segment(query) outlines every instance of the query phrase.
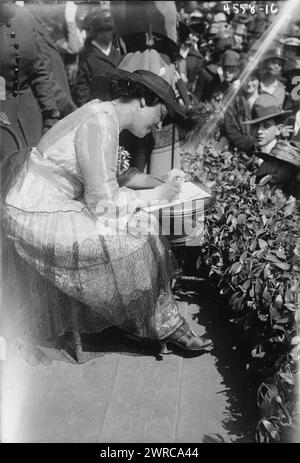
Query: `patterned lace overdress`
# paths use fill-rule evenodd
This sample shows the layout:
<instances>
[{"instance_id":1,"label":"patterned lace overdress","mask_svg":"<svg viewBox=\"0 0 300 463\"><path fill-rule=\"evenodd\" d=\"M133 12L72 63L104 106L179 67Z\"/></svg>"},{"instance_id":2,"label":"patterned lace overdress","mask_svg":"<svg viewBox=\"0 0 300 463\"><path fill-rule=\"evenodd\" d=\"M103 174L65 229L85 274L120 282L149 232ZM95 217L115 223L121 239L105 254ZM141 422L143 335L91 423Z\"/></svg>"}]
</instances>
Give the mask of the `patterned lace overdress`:
<instances>
[{"instance_id":1,"label":"patterned lace overdress","mask_svg":"<svg viewBox=\"0 0 300 463\"><path fill-rule=\"evenodd\" d=\"M157 234L158 225L155 218L141 211L137 212L139 204L135 191L124 187L119 188L117 181L118 157L118 120L114 105L110 102L101 103L97 100L93 100L56 124L50 131L46 133L37 147L32 149L30 156L17 180L8 193L4 207L4 224L8 238L14 245L21 265L26 264L30 270L24 273L32 294L36 294L26 313L18 312L17 317L21 324L24 319L31 330L48 337L54 334L61 334L70 327L70 313L67 301L71 300L81 305L80 320L80 331L95 332L111 326L117 326L144 338L162 339L177 329L183 322L170 289L170 282L174 269L170 250L165 239ZM138 216L140 227L132 226ZM36 277L30 277L31 270L36 272Z\"/></svg>"}]
</instances>

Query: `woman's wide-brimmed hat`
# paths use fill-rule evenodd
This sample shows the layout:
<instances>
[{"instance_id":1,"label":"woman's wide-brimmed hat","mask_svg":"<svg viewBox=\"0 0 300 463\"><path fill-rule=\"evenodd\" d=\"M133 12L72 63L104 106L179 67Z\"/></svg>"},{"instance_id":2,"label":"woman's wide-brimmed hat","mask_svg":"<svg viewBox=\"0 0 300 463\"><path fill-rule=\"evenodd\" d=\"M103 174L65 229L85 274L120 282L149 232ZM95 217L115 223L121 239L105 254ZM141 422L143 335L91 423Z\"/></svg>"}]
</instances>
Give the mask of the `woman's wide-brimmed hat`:
<instances>
[{"instance_id":1,"label":"woman's wide-brimmed hat","mask_svg":"<svg viewBox=\"0 0 300 463\"><path fill-rule=\"evenodd\" d=\"M274 148L268 153L261 152L257 151L254 152L255 155L267 161L273 158L292 164L299 168L300 168L300 144L293 141L279 140L276 144Z\"/></svg>"},{"instance_id":2,"label":"woman's wide-brimmed hat","mask_svg":"<svg viewBox=\"0 0 300 463\"><path fill-rule=\"evenodd\" d=\"M252 119L243 122L243 124L256 124L262 121L270 119L274 119L280 122L284 120L292 111L291 110L283 111L280 106L277 99L273 95L265 93L259 96L254 103L251 114Z\"/></svg>"},{"instance_id":3,"label":"woman's wide-brimmed hat","mask_svg":"<svg viewBox=\"0 0 300 463\"><path fill-rule=\"evenodd\" d=\"M119 68L109 70L101 74L96 77L106 78L112 81L125 81L138 84L143 86L150 90L162 100L170 113L178 116L182 118L188 117L187 110L176 102L176 96L171 86L162 78L153 72L145 70L137 70L133 72L129 72Z\"/></svg>"}]
</instances>

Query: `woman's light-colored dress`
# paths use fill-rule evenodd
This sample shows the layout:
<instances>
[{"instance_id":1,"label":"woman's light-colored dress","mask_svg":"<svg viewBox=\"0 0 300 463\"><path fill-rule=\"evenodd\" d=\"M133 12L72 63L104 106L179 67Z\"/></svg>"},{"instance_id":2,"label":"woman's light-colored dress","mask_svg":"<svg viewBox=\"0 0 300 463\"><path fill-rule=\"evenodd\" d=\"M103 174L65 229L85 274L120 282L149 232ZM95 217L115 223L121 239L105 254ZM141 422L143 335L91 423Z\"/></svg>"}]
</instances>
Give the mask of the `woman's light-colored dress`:
<instances>
[{"instance_id":1,"label":"woman's light-colored dress","mask_svg":"<svg viewBox=\"0 0 300 463\"><path fill-rule=\"evenodd\" d=\"M93 100L56 124L41 140L38 146L33 149L20 174L6 197L4 208L4 224L8 236L13 242L19 256L62 292L80 302L92 316L92 322L84 324L84 331L98 331L111 326L117 326L144 338L163 339L184 323L170 289L170 282L174 269L172 254L164 238L158 235L156 219L141 211L135 211L141 205L134 190L118 186L116 174L119 130L116 108L112 102L102 103L98 100ZM53 311L63 309L51 307Z\"/></svg>"}]
</instances>

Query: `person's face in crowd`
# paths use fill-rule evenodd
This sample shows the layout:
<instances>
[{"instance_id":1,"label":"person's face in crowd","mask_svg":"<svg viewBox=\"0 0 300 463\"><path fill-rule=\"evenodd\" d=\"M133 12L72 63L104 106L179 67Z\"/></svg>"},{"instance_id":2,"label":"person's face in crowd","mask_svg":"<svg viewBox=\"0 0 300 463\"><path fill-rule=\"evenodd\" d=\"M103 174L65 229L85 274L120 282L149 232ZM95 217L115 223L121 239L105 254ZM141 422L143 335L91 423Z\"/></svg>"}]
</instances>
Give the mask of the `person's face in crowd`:
<instances>
[{"instance_id":1,"label":"person's face in crowd","mask_svg":"<svg viewBox=\"0 0 300 463\"><path fill-rule=\"evenodd\" d=\"M282 126L280 125L282 124L276 124L275 120L273 119L267 119L269 120L262 121L256 124L255 125L255 132L256 144L263 152L263 148L273 141L276 137L280 135Z\"/></svg>"},{"instance_id":2,"label":"person's face in crowd","mask_svg":"<svg viewBox=\"0 0 300 463\"><path fill-rule=\"evenodd\" d=\"M278 76L281 74L282 70L282 66L283 64L281 59L276 58L272 58L266 61L265 66L270 74L274 76Z\"/></svg>"},{"instance_id":3,"label":"person's face in crowd","mask_svg":"<svg viewBox=\"0 0 300 463\"><path fill-rule=\"evenodd\" d=\"M259 81L257 77L253 76L250 76L246 81L244 85L244 92L245 92L247 96L249 96L253 95L258 92L259 85Z\"/></svg>"},{"instance_id":4,"label":"person's face in crowd","mask_svg":"<svg viewBox=\"0 0 300 463\"><path fill-rule=\"evenodd\" d=\"M225 66L227 65L223 66L224 79L227 83L231 83L235 78L237 73L237 67L235 66Z\"/></svg>"},{"instance_id":5,"label":"person's face in crowd","mask_svg":"<svg viewBox=\"0 0 300 463\"><path fill-rule=\"evenodd\" d=\"M97 33L96 41L100 44L107 46L112 42L113 36L113 31L114 30L111 29L107 30L101 31Z\"/></svg>"},{"instance_id":6,"label":"person's face in crowd","mask_svg":"<svg viewBox=\"0 0 300 463\"><path fill-rule=\"evenodd\" d=\"M154 106L147 106L143 97L141 100L139 110L135 112L133 121L129 129L131 133L139 138L142 138L153 130L155 129L160 130L162 126L162 120L166 117L167 113L167 108L163 103L159 103Z\"/></svg>"},{"instance_id":7,"label":"person's face in crowd","mask_svg":"<svg viewBox=\"0 0 300 463\"><path fill-rule=\"evenodd\" d=\"M186 58L186 57L188 53L191 48L191 41L189 37L187 40L180 45L180 52L182 56L182 57Z\"/></svg>"},{"instance_id":8,"label":"person's face in crowd","mask_svg":"<svg viewBox=\"0 0 300 463\"><path fill-rule=\"evenodd\" d=\"M235 34L234 33L233 39L234 37L235 49L240 50L244 49L243 48L243 37L241 35Z\"/></svg>"},{"instance_id":9,"label":"person's face in crowd","mask_svg":"<svg viewBox=\"0 0 300 463\"><path fill-rule=\"evenodd\" d=\"M287 57L292 58L298 56L299 56L300 52L300 47L298 47L291 45L285 45L284 48L284 53Z\"/></svg>"}]
</instances>

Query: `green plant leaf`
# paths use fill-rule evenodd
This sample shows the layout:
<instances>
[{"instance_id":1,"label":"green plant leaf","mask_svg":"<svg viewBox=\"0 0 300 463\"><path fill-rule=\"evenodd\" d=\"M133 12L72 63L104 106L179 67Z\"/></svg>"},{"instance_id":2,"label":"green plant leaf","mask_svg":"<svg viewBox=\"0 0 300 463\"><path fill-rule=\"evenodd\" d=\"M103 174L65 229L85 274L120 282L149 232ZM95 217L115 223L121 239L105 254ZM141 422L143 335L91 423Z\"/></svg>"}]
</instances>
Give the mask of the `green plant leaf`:
<instances>
[{"instance_id":1,"label":"green plant leaf","mask_svg":"<svg viewBox=\"0 0 300 463\"><path fill-rule=\"evenodd\" d=\"M283 300L281 295L279 295L281 294L277 295L274 301L274 306L277 308L275 309L279 309L281 308L283 304Z\"/></svg>"},{"instance_id":2,"label":"green plant leaf","mask_svg":"<svg viewBox=\"0 0 300 463\"><path fill-rule=\"evenodd\" d=\"M259 237L258 242L259 246L261 250L265 250L268 246L268 243L264 240L260 238Z\"/></svg>"},{"instance_id":3,"label":"green plant leaf","mask_svg":"<svg viewBox=\"0 0 300 463\"><path fill-rule=\"evenodd\" d=\"M266 260L273 263L280 263L280 262L277 257L272 254L267 254L265 257Z\"/></svg>"},{"instance_id":4,"label":"green plant leaf","mask_svg":"<svg viewBox=\"0 0 300 463\"><path fill-rule=\"evenodd\" d=\"M280 250L278 250L275 252L277 257L280 259L281 259L285 260L286 258L286 256L284 252Z\"/></svg>"},{"instance_id":5,"label":"green plant leaf","mask_svg":"<svg viewBox=\"0 0 300 463\"><path fill-rule=\"evenodd\" d=\"M284 306L285 307L289 310L294 312L294 310L295 312L297 308L295 304L291 303L285 303Z\"/></svg>"},{"instance_id":6,"label":"green plant leaf","mask_svg":"<svg viewBox=\"0 0 300 463\"><path fill-rule=\"evenodd\" d=\"M277 262L273 264L277 265L275 266L283 270L287 270L290 269L290 265L287 263L281 262Z\"/></svg>"},{"instance_id":7,"label":"green plant leaf","mask_svg":"<svg viewBox=\"0 0 300 463\"><path fill-rule=\"evenodd\" d=\"M240 262L237 262L233 264L230 269L229 273L232 275L238 274L241 270L243 266Z\"/></svg>"},{"instance_id":8,"label":"green plant leaf","mask_svg":"<svg viewBox=\"0 0 300 463\"><path fill-rule=\"evenodd\" d=\"M270 268L270 264L266 264L264 270L264 280L266 280L270 278L271 276Z\"/></svg>"}]
</instances>

